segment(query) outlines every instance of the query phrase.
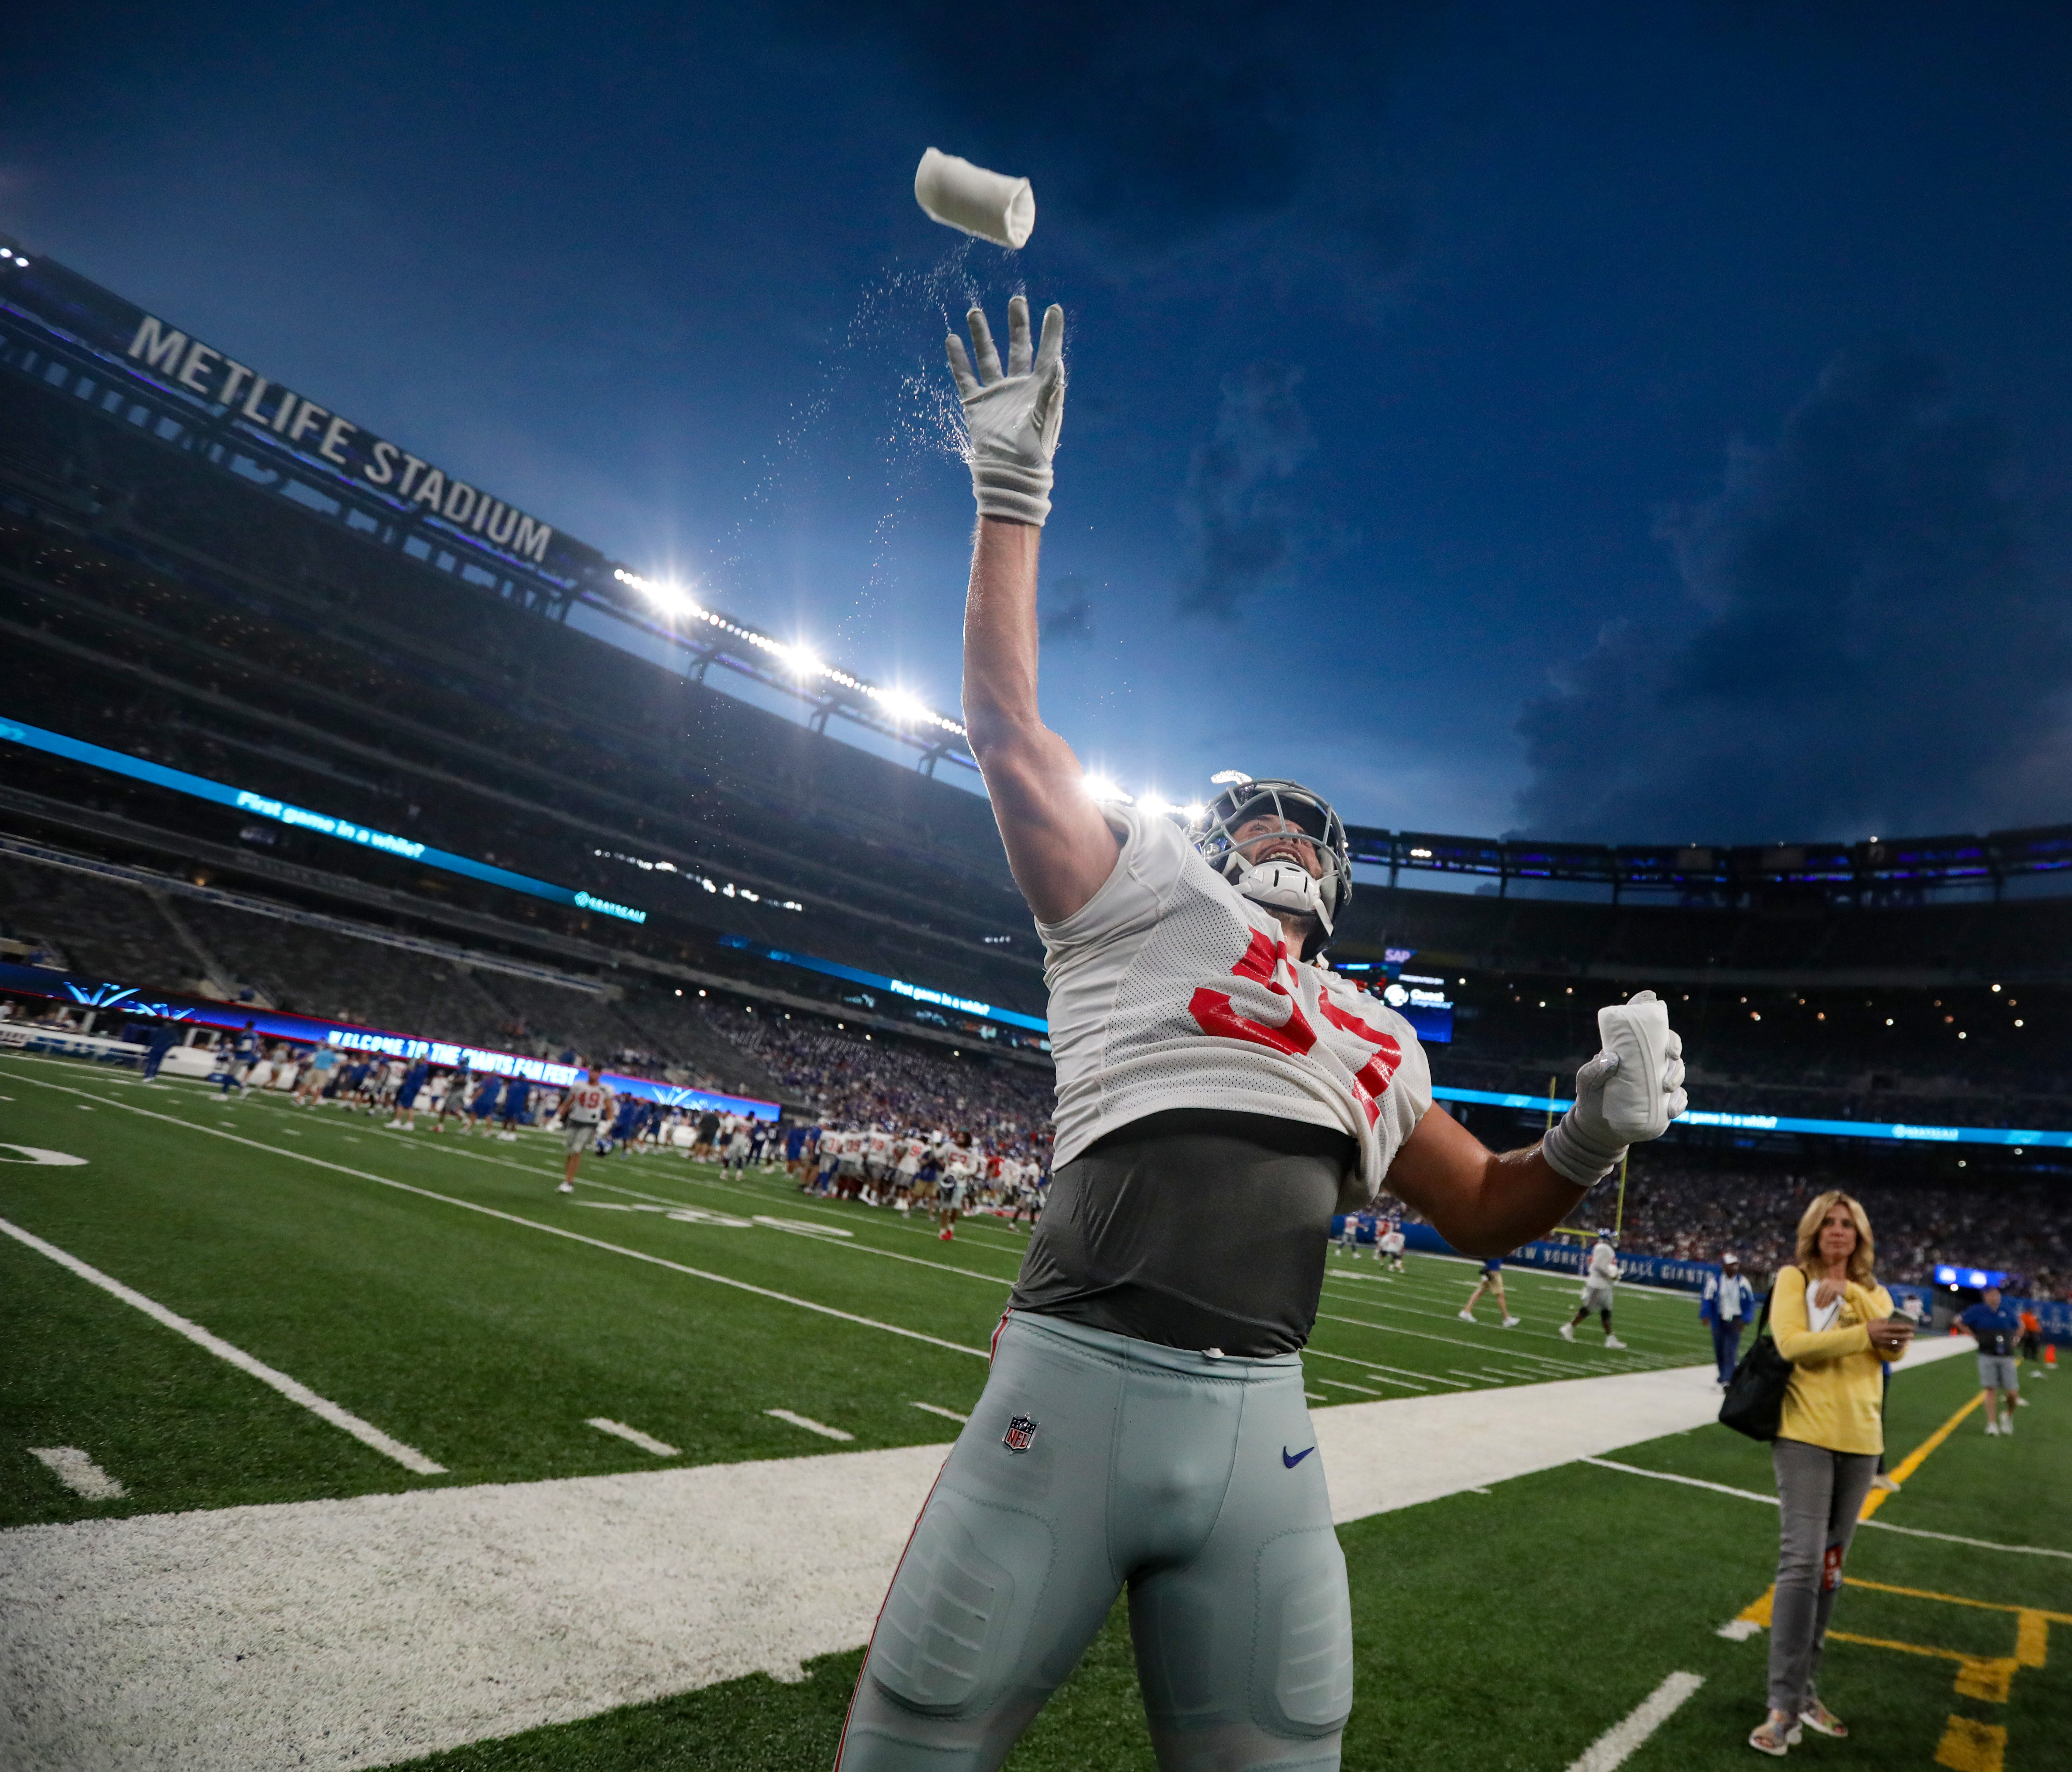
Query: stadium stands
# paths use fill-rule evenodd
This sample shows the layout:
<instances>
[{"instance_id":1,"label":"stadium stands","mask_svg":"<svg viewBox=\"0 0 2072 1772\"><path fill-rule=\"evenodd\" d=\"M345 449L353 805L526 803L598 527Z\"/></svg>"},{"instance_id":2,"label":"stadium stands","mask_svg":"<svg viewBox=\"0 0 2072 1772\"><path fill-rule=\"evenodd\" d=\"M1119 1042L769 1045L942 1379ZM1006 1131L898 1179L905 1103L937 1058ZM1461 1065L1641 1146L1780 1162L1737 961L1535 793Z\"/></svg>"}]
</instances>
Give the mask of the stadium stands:
<instances>
[{"instance_id":1,"label":"stadium stands","mask_svg":"<svg viewBox=\"0 0 2072 1772\"><path fill-rule=\"evenodd\" d=\"M269 1003L418 1034L557 1057L573 1052L689 1084L783 1100L830 1124L953 1127L1030 1153L1045 1145L1050 1073L1034 1037L969 1005L1043 1014L1040 952L980 797L710 687L711 650L679 669L598 637L635 616L581 577L481 567L408 512L369 512L245 455L228 418L165 428L25 358L16 332L0 380L0 637L10 650L8 717L647 912L639 923L418 863L30 746L5 745L0 792L0 928L8 952L125 984ZM2033 841L2030 876L1934 897L1918 885L1843 879L1875 858L1842 851L1839 886L1745 856L1678 902L1538 896L1508 873L1494 894L1420 890L1416 857L1466 841L1355 833L1399 878L1366 881L1340 931L1339 956L1375 961L1406 948L1456 993L1455 1042L1433 1051L1440 1083L1525 1094L1559 1092L1593 1046L1596 1004L1642 984L1669 995L1691 1047L1694 1096L1729 1111L1860 1120L2072 1127L2064 994L2072 985L2072 898L2024 898L2050 858ZM1654 1153L1629 1199L1630 1242L1667 1252L1727 1238L1762 1260L1806 1189L1829 1175L1873 1188L1913 1269L1934 1256L2065 1275L2063 1189L2032 1161L2002 1155L1957 1176L1947 1152L1895 1164L1879 1147L1690 1133ZM965 1006L903 997L769 956L771 948L921 985ZM1498 1144L1530 1138L1530 1118L1477 1108L1470 1122ZM1468 845L1509 870L1531 861L1519 845ZM1614 875L1639 878L1639 852L1618 851Z\"/></svg>"}]
</instances>

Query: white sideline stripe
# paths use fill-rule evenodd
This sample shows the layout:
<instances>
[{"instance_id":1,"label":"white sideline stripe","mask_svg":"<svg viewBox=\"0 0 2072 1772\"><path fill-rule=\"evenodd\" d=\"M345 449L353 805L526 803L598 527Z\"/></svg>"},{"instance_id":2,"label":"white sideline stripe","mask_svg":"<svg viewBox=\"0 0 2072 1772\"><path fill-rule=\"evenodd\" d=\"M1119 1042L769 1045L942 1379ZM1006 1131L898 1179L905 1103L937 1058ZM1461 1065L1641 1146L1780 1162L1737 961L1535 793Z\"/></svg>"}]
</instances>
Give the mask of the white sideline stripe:
<instances>
[{"instance_id":1,"label":"white sideline stripe","mask_svg":"<svg viewBox=\"0 0 2072 1772\"><path fill-rule=\"evenodd\" d=\"M990 1361L989 1350L972 1347L810 1301L551 1225L297 1151L286 1150L240 1135L222 1132L126 1103L110 1103L126 1112L234 1142L256 1150L369 1182L777 1301ZM76 1094L81 1092L32 1076L23 1079L39 1087Z\"/></svg>"},{"instance_id":2,"label":"white sideline stripe","mask_svg":"<svg viewBox=\"0 0 2072 1772\"><path fill-rule=\"evenodd\" d=\"M766 1409L765 1414L804 1429L832 1440L841 1441L853 1441L855 1437L852 1433L833 1427L784 1408Z\"/></svg>"},{"instance_id":3,"label":"white sideline stripe","mask_svg":"<svg viewBox=\"0 0 2072 1772\"><path fill-rule=\"evenodd\" d=\"M1653 1735L1654 1732L1704 1684L1703 1675L1681 1671L1670 1674L1631 1713L1598 1739L1568 1767L1568 1772L1614 1772Z\"/></svg>"},{"instance_id":4,"label":"white sideline stripe","mask_svg":"<svg viewBox=\"0 0 2072 1772\"><path fill-rule=\"evenodd\" d=\"M968 1415L927 1402L916 1400L909 1406L931 1414L960 1423L967 1423L970 1418Z\"/></svg>"},{"instance_id":5,"label":"white sideline stripe","mask_svg":"<svg viewBox=\"0 0 2072 1772\"><path fill-rule=\"evenodd\" d=\"M1778 1497L1682 1474L1646 1469L1598 1457L1586 1457L1579 1462L1637 1476L1651 1478L1718 1493L1772 1507L1778 1506Z\"/></svg>"},{"instance_id":6,"label":"white sideline stripe","mask_svg":"<svg viewBox=\"0 0 2072 1772\"><path fill-rule=\"evenodd\" d=\"M824 1453L524 1483L411 1487L397 1494L28 1527L0 1532L0 1661L12 1684L0 1715L0 1763L111 1772L271 1772L304 1756L339 1772L358 1772L766 1671L796 1679L801 1663L863 1644L948 1446L943 1443L872 1450L825 1441ZM1498 1483L1708 1421L1719 1408L1710 1363L1684 1373L1613 1375L1566 1383L1348 1403L1313 1410L1335 1520L1347 1521ZM768 1522L803 1519L812 1532L771 1532ZM656 1595L668 1597L668 1628L656 1627Z\"/></svg>"},{"instance_id":7,"label":"white sideline stripe","mask_svg":"<svg viewBox=\"0 0 2072 1772\"><path fill-rule=\"evenodd\" d=\"M657 1457L672 1457L681 1455L678 1449L627 1425L608 1418L586 1418L586 1425L604 1433L618 1437Z\"/></svg>"},{"instance_id":8,"label":"white sideline stripe","mask_svg":"<svg viewBox=\"0 0 2072 1772\"><path fill-rule=\"evenodd\" d=\"M125 1486L103 1470L84 1450L74 1447L28 1448L31 1456L41 1462L67 1486L82 1497L90 1500L118 1499L127 1494Z\"/></svg>"},{"instance_id":9,"label":"white sideline stripe","mask_svg":"<svg viewBox=\"0 0 2072 1772\"><path fill-rule=\"evenodd\" d=\"M1890 1531L1910 1536L2011 1553L2028 1554L2072 1560L2072 1551L2051 1548L2004 1544L1963 1536L1906 1527L1876 1517L1859 1522L1860 1528ZM1706 1490L1773 1507L1778 1505L1776 1497L1677 1474L1645 1469L1597 1457L1589 1457L1580 1462L1624 1473Z\"/></svg>"},{"instance_id":10,"label":"white sideline stripe","mask_svg":"<svg viewBox=\"0 0 2072 1772\"><path fill-rule=\"evenodd\" d=\"M1353 1357L1326 1352L1312 1346L1303 1349L1304 1359L1320 1358L1356 1366L1372 1372L1394 1374L1413 1381L1411 1388L1424 1389L1425 1383L1442 1383L1455 1389L1466 1390L1474 1388L1466 1381L1434 1373L1408 1374L1404 1370Z\"/></svg>"},{"instance_id":11,"label":"white sideline stripe","mask_svg":"<svg viewBox=\"0 0 2072 1772\"><path fill-rule=\"evenodd\" d=\"M43 1255L92 1284L136 1309L410 1470L421 1475L445 1474L446 1468L304 1385L206 1330L8 1220L0 1218L0 1231Z\"/></svg>"}]
</instances>

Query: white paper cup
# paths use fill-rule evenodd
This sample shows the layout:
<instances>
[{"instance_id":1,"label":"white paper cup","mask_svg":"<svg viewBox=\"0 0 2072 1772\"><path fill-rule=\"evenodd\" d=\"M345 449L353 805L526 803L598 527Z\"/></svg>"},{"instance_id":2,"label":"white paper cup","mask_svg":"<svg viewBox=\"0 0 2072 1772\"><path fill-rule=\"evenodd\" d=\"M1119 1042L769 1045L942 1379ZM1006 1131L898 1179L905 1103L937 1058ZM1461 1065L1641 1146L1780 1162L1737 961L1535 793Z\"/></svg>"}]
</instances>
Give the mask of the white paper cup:
<instances>
[{"instance_id":1,"label":"white paper cup","mask_svg":"<svg viewBox=\"0 0 2072 1772\"><path fill-rule=\"evenodd\" d=\"M1033 232L1036 208L1030 180L995 173L931 146L923 155L915 177L915 193L919 206L932 220L1011 249L1023 247Z\"/></svg>"}]
</instances>

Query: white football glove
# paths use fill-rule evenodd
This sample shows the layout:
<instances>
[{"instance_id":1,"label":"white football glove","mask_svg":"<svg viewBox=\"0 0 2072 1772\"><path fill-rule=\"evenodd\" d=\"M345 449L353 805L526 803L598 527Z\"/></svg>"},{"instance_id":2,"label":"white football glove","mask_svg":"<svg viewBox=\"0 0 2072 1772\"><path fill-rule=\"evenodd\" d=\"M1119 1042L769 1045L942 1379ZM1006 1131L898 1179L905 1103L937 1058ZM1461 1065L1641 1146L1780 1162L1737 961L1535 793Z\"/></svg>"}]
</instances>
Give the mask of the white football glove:
<instances>
[{"instance_id":1,"label":"white football glove","mask_svg":"<svg viewBox=\"0 0 2072 1772\"><path fill-rule=\"evenodd\" d=\"M1576 1103L1542 1141L1541 1153L1551 1167L1579 1186L1592 1186L1621 1161L1630 1145L1656 1138L1688 1108L1680 1037L1670 1028L1667 1006L1651 990L1642 990L1624 1005L1605 1006L1597 1012L1602 1050L1577 1071Z\"/></svg>"},{"instance_id":2,"label":"white football glove","mask_svg":"<svg viewBox=\"0 0 2072 1772\"><path fill-rule=\"evenodd\" d=\"M1053 457L1061 429L1065 389L1063 352L1063 310L1054 303L1046 311L1039 345L1032 355L1028 303L1018 294L1009 302L1009 353L1005 375L983 311L974 306L967 316L978 367L976 375L962 341L952 332L947 339L948 359L961 399L967 434L966 451L979 513L1041 527L1049 515Z\"/></svg>"}]
</instances>

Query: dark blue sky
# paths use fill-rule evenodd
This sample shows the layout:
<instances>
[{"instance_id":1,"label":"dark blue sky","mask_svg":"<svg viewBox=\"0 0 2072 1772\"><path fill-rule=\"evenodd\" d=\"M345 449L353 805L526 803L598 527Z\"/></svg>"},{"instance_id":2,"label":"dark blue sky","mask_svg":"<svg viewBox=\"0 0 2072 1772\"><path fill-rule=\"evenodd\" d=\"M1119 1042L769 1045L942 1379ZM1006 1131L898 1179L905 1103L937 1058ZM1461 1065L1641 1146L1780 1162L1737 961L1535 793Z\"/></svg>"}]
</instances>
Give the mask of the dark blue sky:
<instances>
[{"instance_id":1,"label":"dark blue sky","mask_svg":"<svg viewBox=\"0 0 2072 1772\"><path fill-rule=\"evenodd\" d=\"M1646 841L1840 837L2066 820L2072 777L2072 23L2062 8L1871 5L1147 6L1006 11L800 0L767 8L51 8L12 27L0 136L0 228L624 559L684 575L716 602L865 672L953 705L969 488L944 443L940 333L969 292L1066 305L1071 387L1046 553L1046 709L1091 765L1181 800L1223 767L1302 776L1358 819L1400 827ZM1024 253L961 244L914 207L912 167L930 143L1034 179L1039 222Z\"/></svg>"}]
</instances>

